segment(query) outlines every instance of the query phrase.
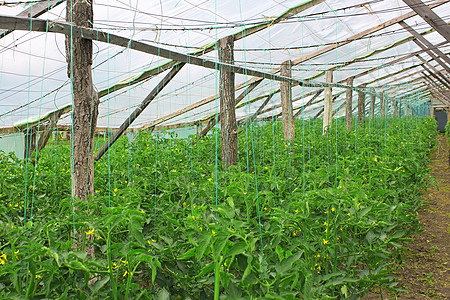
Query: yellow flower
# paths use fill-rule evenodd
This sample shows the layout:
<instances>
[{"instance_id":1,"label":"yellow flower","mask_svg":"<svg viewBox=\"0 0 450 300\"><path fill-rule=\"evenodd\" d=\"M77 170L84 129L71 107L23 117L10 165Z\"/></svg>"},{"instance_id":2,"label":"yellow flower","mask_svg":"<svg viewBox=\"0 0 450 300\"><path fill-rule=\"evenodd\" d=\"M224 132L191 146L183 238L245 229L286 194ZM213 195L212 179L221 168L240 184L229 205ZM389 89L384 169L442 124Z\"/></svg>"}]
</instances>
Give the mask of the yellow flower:
<instances>
[{"instance_id":1,"label":"yellow flower","mask_svg":"<svg viewBox=\"0 0 450 300\"><path fill-rule=\"evenodd\" d=\"M295 210L295 213L299 213L299 210Z\"/></svg>"},{"instance_id":2,"label":"yellow flower","mask_svg":"<svg viewBox=\"0 0 450 300\"><path fill-rule=\"evenodd\" d=\"M212 235L215 236L216 233L213 229L212 231Z\"/></svg>"},{"instance_id":3,"label":"yellow flower","mask_svg":"<svg viewBox=\"0 0 450 300\"><path fill-rule=\"evenodd\" d=\"M325 221L323 225L326 226L329 224Z\"/></svg>"},{"instance_id":4,"label":"yellow flower","mask_svg":"<svg viewBox=\"0 0 450 300\"><path fill-rule=\"evenodd\" d=\"M331 210L332 210L333 213L335 210L335 208L333 206Z\"/></svg>"},{"instance_id":5,"label":"yellow flower","mask_svg":"<svg viewBox=\"0 0 450 300\"><path fill-rule=\"evenodd\" d=\"M37 279L40 279L42 277L39 275L35 275L36 280Z\"/></svg>"},{"instance_id":6,"label":"yellow flower","mask_svg":"<svg viewBox=\"0 0 450 300\"><path fill-rule=\"evenodd\" d=\"M92 227L92 229L84 233L86 233L86 235L93 235L94 234L94 230Z\"/></svg>"},{"instance_id":7,"label":"yellow flower","mask_svg":"<svg viewBox=\"0 0 450 300\"><path fill-rule=\"evenodd\" d=\"M329 241L324 239L323 238L323 243L324 245L328 244Z\"/></svg>"},{"instance_id":8,"label":"yellow flower","mask_svg":"<svg viewBox=\"0 0 450 300\"><path fill-rule=\"evenodd\" d=\"M265 212L267 209L267 207L264 207Z\"/></svg>"},{"instance_id":9,"label":"yellow flower","mask_svg":"<svg viewBox=\"0 0 450 300\"><path fill-rule=\"evenodd\" d=\"M208 181L211 182L212 182L212 178L208 178Z\"/></svg>"},{"instance_id":10,"label":"yellow flower","mask_svg":"<svg viewBox=\"0 0 450 300\"><path fill-rule=\"evenodd\" d=\"M195 186L195 184L196 183L192 182L192 186Z\"/></svg>"},{"instance_id":11,"label":"yellow flower","mask_svg":"<svg viewBox=\"0 0 450 300\"><path fill-rule=\"evenodd\" d=\"M376 156L374 159L375 163L376 162L378 161Z\"/></svg>"},{"instance_id":12,"label":"yellow flower","mask_svg":"<svg viewBox=\"0 0 450 300\"><path fill-rule=\"evenodd\" d=\"M192 219L195 220L195 216L192 216Z\"/></svg>"},{"instance_id":13,"label":"yellow flower","mask_svg":"<svg viewBox=\"0 0 450 300\"><path fill-rule=\"evenodd\" d=\"M349 213L346 215L351 216L351 214Z\"/></svg>"},{"instance_id":14,"label":"yellow flower","mask_svg":"<svg viewBox=\"0 0 450 300\"><path fill-rule=\"evenodd\" d=\"M265 167L265 170L268 170L268 167Z\"/></svg>"},{"instance_id":15,"label":"yellow flower","mask_svg":"<svg viewBox=\"0 0 450 300\"><path fill-rule=\"evenodd\" d=\"M116 192L119 190L116 188L115 187L113 191Z\"/></svg>"},{"instance_id":16,"label":"yellow flower","mask_svg":"<svg viewBox=\"0 0 450 300\"><path fill-rule=\"evenodd\" d=\"M171 171L174 173L178 172L174 169Z\"/></svg>"},{"instance_id":17,"label":"yellow flower","mask_svg":"<svg viewBox=\"0 0 450 300\"><path fill-rule=\"evenodd\" d=\"M144 210L142 208L140 212L143 214L145 214Z\"/></svg>"},{"instance_id":18,"label":"yellow flower","mask_svg":"<svg viewBox=\"0 0 450 300\"><path fill-rule=\"evenodd\" d=\"M202 231L202 227L199 227L200 231Z\"/></svg>"},{"instance_id":19,"label":"yellow flower","mask_svg":"<svg viewBox=\"0 0 450 300\"><path fill-rule=\"evenodd\" d=\"M185 207L186 206L186 202L183 202L182 206Z\"/></svg>"}]
</instances>

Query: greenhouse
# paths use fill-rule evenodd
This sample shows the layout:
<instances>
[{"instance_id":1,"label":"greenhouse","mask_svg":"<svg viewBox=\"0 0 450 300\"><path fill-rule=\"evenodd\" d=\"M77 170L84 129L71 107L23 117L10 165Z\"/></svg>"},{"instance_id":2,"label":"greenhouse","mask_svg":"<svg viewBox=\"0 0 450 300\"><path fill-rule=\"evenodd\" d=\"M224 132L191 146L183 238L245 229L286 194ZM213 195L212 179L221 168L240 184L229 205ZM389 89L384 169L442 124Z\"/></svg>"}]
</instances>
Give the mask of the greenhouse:
<instances>
[{"instance_id":1,"label":"greenhouse","mask_svg":"<svg viewBox=\"0 0 450 300\"><path fill-rule=\"evenodd\" d=\"M450 294L450 226L450 0L243 0L213 1L167 0L163 1L115 0L13 0L0 2L0 299L446 299Z\"/></svg>"}]
</instances>

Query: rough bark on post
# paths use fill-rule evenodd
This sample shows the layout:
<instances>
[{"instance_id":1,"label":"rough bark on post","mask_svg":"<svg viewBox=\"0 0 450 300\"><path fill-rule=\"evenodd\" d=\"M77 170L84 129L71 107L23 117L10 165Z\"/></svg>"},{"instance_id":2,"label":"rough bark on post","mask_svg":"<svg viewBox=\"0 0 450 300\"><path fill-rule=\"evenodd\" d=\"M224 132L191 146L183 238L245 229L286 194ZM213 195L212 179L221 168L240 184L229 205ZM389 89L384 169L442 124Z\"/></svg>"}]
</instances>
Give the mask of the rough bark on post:
<instances>
[{"instance_id":1,"label":"rough bark on post","mask_svg":"<svg viewBox=\"0 0 450 300\"><path fill-rule=\"evenodd\" d=\"M328 130L331 125L332 119L332 88L327 86L324 90L324 107L323 128L323 134L325 134ZM325 79L327 83L331 83L333 80L333 75L332 71L328 70L325 74Z\"/></svg>"},{"instance_id":2,"label":"rough bark on post","mask_svg":"<svg viewBox=\"0 0 450 300\"><path fill-rule=\"evenodd\" d=\"M280 82L280 92L282 108L282 118L284 138L286 141L290 141L294 140L295 136L295 130L293 114L292 97L292 84L287 82ZM280 73L281 76L287 77L291 77L291 69L292 63L290 60L282 63Z\"/></svg>"},{"instance_id":3,"label":"rough bark on post","mask_svg":"<svg viewBox=\"0 0 450 300\"><path fill-rule=\"evenodd\" d=\"M220 70L220 86L219 88L220 104L221 136L222 140L222 160L226 166L235 165L237 164L237 126L235 112L235 74L232 72ZM224 63L233 64L234 60L233 54L234 44L234 40L233 36L228 36L218 40L218 50L220 62Z\"/></svg>"},{"instance_id":4,"label":"rough bark on post","mask_svg":"<svg viewBox=\"0 0 450 300\"><path fill-rule=\"evenodd\" d=\"M76 200L75 209L80 209L80 201L86 201L87 197L94 194L94 162L93 155L95 130L97 122L99 101L98 96L93 87L92 72L92 57L93 49L91 40L80 38L76 38L66 35L66 57L68 64L68 75L71 79L73 103L72 114L73 129L72 130L72 143L73 147L72 152L72 196ZM89 28L93 28L93 13L92 0L67 0L66 20L69 23ZM93 248L89 247L86 251L93 257ZM74 247L79 247L78 241ZM74 238L79 239L78 233Z\"/></svg>"},{"instance_id":5,"label":"rough bark on post","mask_svg":"<svg viewBox=\"0 0 450 300\"><path fill-rule=\"evenodd\" d=\"M380 113L381 117L385 117L385 105L384 96L384 92L382 92L380 96Z\"/></svg>"},{"instance_id":6,"label":"rough bark on post","mask_svg":"<svg viewBox=\"0 0 450 300\"><path fill-rule=\"evenodd\" d=\"M371 89L371 99L370 116L372 121L374 120L375 110L375 103L376 97L374 89Z\"/></svg>"},{"instance_id":7,"label":"rough bark on post","mask_svg":"<svg viewBox=\"0 0 450 300\"><path fill-rule=\"evenodd\" d=\"M362 91L358 91L358 124L361 125L364 123L365 111L365 93ZM363 88L366 86L360 86Z\"/></svg>"},{"instance_id":8,"label":"rough bark on post","mask_svg":"<svg viewBox=\"0 0 450 300\"><path fill-rule=\"evenodd\" d=\"M346 112L345 110L346 116L346 129L349 131L353 130L352 129L352 102L353 92L352 88L347 88L346 91ZM349 77L347 80L347 85L349 86L353 86L354 77Z\"/></svg>"}]
</instances>

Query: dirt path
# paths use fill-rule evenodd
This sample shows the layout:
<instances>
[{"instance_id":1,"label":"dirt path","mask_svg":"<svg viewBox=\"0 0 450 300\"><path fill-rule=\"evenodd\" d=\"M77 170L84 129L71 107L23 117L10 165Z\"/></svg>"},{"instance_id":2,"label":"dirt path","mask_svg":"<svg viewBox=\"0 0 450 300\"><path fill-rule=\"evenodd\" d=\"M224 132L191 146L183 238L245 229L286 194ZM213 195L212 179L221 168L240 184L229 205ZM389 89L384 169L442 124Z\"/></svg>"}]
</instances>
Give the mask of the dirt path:
<instances>
[{"instance_id":1,"label":"dirt path","mask_svg":"<svg viewBox=\"0 0 450 300\"><path fill-rule=\"evenodd\" d=\"M406 245L403 265L399 265L395 275L401 286L408 291L397 294L383 291L383 295L372 293L365 297L364 300L381 299L450 299L450 178L450 168L448 165L448 146L446 142L446 137L440 135L438 138L438 147L433 152L430 157L432 161L431 166L431 175L435 177L440 190L438 190L434 187L430 187L424 195L424 203L429 205L419 211L420 222L424 225L424 231L414 236L412 242Z\"/></svg>"}]
</instances>

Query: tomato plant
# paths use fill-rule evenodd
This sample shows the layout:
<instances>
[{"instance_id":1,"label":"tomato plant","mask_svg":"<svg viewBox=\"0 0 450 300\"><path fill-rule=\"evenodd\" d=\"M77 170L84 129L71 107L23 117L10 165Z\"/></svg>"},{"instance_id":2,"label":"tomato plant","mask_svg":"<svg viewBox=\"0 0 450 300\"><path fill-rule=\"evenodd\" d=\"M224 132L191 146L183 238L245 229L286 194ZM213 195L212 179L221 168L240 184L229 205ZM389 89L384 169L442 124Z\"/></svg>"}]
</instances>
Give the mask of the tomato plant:
<instances>
[{"instance_id":1,"label":"tomato plant","mask_svg":"<svg viewBox=\"0 0 450 300\"><path fill-rule=\"evenodd\" d=\"M124 137L95 165L95 194L79 210L74 209L75 201L70 194L70 145L55 140L41 152L36 164L26 164L11 155L0 155L0 252L0 294L6 298L148 299L206 299L220 296L227 299L334 299L366 294L374 284L395 288L395 280L388 272L397 250L410 234L420 229L415 212L421 206L420 193L431 183L426 165L427 155L435 143L435 121L430 118L378 118L347 132L342 120L337 120L327 135L322 135L321 121L296 121L297 139L289 144L282 139L282 123L253 124L240 128L238 165L225 169L220 161L220 138L217 131L193 144L195 137L181 139L171 136L141 132L132 144ZM74 230L81 232L83 246L94 245L95 258L73 248ZM104 142L98 138L97 148Z\"/></svg>"}]
</instances>

